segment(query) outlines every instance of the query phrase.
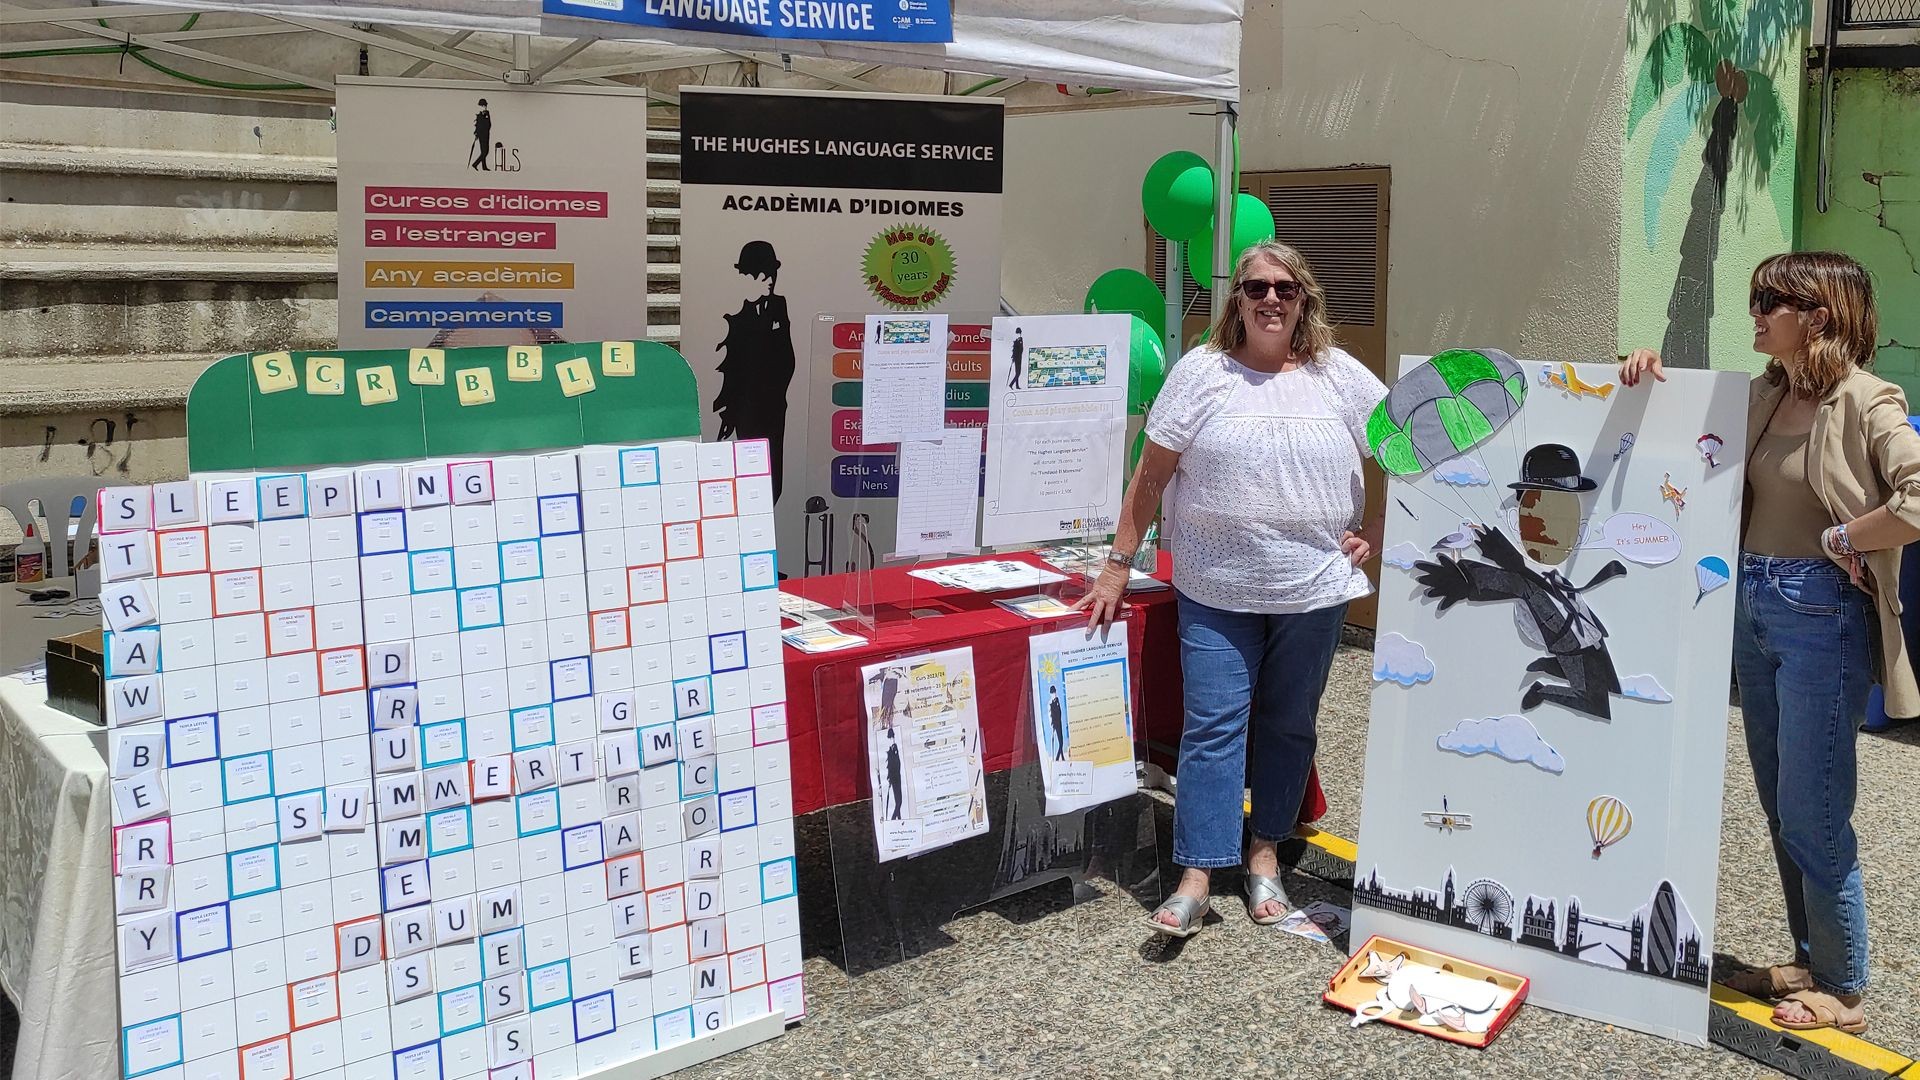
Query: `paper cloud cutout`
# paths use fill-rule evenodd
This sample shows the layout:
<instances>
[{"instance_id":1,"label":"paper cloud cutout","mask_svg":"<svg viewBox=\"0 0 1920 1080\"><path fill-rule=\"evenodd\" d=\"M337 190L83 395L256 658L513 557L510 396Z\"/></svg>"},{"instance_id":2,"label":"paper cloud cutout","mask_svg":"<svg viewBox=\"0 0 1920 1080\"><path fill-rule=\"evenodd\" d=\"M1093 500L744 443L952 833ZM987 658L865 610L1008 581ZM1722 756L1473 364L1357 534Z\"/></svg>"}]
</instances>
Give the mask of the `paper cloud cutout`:
<instances>
[{"instance_id":1,"label":"paper cloud cutout","mask_svg":"<svg viewBox=\"0 0 1920 1080\"><path fill-rule=\"evenodd\" d=\"M1386 565L1405 570L1411 570L1415 561L1423 558L1425 554L1414 544L1404 541L1385 550L1382 554L1382 562Z\"/></svg>"},{"instance_id":2,"label":"paper cloud cutout","mask_svg":"<svg viewBox=\"0 0 1920 1080\"><path fill-rule=\"evenodd\" d=\"M1373 676L1376 681L1390 681L1406 687L1431 681L1435 673L1435 666L1421 645L1394 631L1376 639Z\"/></svg>"},{"instance_id":3,"label":"paper cloud cutout","mask_svg":"<svg viewBox=\"0 0 1920 1080\"><path fill-rule=\"evenodd\" d=\"M1557 776L1565 770L1565 761L1558 751L1544 741L1530 721L1520 714L1461 721L1451 730L1437 737L1436 745L1441 749L1469 757L1489 753L1510 762L1528 764Z\"/></svg>"},{"instance_id":4,"label":"paper cloud cutout","mask_svg":"<svg viewBox=\"0 0 1920 1080\"><path fill-rule=\"evenodd\" d=\"M1631 699L1654 703L1671 703L1674 699L1651 674L1620 678L1621 694Z\"/></svg>"},{"instance_id":5,"label":"paper cloud cutout","mask_svg":"<svg viewBox=\"0 0 1920 1080\"><path fill-rule=\"evenodd\" d=\"M1490 474L1485 465L1473 457L1464 456L1448 460L1434 467L1431 474L1436 481L1455 486L1484 486L1491 482Z\"/></svg>"}]
</instances>

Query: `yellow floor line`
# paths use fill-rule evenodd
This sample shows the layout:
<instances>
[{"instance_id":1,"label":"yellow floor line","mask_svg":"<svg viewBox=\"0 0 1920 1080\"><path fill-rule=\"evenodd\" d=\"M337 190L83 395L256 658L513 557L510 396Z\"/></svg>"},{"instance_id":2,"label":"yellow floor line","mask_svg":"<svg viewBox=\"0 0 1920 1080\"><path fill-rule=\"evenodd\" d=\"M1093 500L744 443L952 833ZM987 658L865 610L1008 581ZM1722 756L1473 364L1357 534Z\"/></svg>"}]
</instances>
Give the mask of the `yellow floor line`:
<instances>
[{"instance_id":1,"label":"yellow floor line","mask_svg":"<svg viewBox=\"0 0 1920 1080\"><path fill-rule=\"evenodd\" d=\"M1914 1060L1870 1042L1863 1038L1829 1029L1814 1031L1790 1031L1779 1027L1772 1022L1773 1005L1716 983L1712 987L1712 1000L1714 1004L1727 1008L1746 1020L1786 1036L1819 1046L1833 1054L1857 1065L1897 1076L1912 1070L1915 1065Z\"/></svg>"}]
</instances>

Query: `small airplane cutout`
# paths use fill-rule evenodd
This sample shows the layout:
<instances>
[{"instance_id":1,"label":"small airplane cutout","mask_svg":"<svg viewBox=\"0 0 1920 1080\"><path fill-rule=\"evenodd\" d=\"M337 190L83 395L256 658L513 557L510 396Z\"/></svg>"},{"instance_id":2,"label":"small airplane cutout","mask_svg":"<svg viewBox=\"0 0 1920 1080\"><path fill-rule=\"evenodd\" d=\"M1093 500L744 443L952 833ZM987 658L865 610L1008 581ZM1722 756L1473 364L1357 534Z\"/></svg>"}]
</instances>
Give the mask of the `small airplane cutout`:
<instances>
[{"instance_id":1,"label":"small airplane cutout","mask_svg":"<svg viewBox=\"0 0 1920 1080\"><path fill-rule=\"evenodd\" d=\"M1422 814L1425 824L1449 835L1457 830L1472 829L1472 814L1452 812L1447 797L1443 796L1443 809L1437 812L1429 811Z\"/></svg>"},{"instance_id":2,"label":"small airplane cutout","mask_svg":"<svg viewBox=\"0 0 1920 1080\"><path fill-rule=\"evenodd\" d=\"M1660 488L1660 493L1662 500L1673 505L1676 517L1684 510L1686 489L1676 488L1671 482L1671 475L1666 473Z\"/></svg>"},{"instance_id":3,"label":"small airplane cutout","mask_svg":"<svg viewBox=\"0 0 1920 1080\"><path fill-rule=\"evenodd\" d=\"M1560 390L1573 397L1588 396L1603 400L1607 399L1615 387L1613 383L1591 384L1581 380L1575 372L1573 364L1564 362L1559 365L1560 370L1556 373L1551 365L1542 365L1539 376L1541 384Z\"/></svg>"}]
</instances>

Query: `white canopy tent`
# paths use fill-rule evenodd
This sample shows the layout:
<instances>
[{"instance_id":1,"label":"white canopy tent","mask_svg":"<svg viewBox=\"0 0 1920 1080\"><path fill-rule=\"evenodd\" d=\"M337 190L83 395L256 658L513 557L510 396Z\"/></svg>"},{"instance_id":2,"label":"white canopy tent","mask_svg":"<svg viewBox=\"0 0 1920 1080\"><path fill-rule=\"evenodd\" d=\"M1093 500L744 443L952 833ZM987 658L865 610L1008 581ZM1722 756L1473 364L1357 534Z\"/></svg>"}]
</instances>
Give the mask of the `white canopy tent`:
<instances>
[{"instance_id":1,"label":"white canopy tent","mask_svg":"<svg viewBox=\"0 0 1920 1080\"><path fill-rule=\"evenodd\" d=\"M199 10L245 14L267 20L258 33L312 32L414 57L414 74L433 63L509 83L607 83L616 78L760 59L771 54L794 72L853 90L879 89L861 77L883 67L984 75L1006 80L1078 85L1213 101L1216 118L1216 217L1228 220L1234 196L1234 137L1244 0L956 0L952 14L953 42L941 44L823 42L649 30L618 23L543 15L541 0L138 0L127 3L64 7L61 0L0 0L0 24L47 24L86 35L85 42L127 45L329 90L332 80L198 48L201 38L245 36L245 27L167 33L108 28L103 20ZM1216 316L1226 301L1230 229L1216 229L1212 303ZM470 35L510 35L514 56L509 63L460 47ZM410 28L432 28L452 33L436 42ZM535 38L556 41L536 63ZM569 63L596 45L593 64ZM1177 263L1167 276L1177 282Z\"/></svg>"}]
</instances>

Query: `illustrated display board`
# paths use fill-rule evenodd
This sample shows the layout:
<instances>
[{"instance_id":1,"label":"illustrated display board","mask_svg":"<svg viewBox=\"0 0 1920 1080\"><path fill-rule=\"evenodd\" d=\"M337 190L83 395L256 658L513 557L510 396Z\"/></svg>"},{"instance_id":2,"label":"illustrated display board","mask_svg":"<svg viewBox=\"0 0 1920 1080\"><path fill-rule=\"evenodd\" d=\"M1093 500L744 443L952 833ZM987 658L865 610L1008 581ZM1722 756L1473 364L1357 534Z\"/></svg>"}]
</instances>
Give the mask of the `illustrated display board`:
<instances>
[{"instance_id":1,"label":"illustrated display board","mask_svg":"<svg viewBox=\"0 0 1920 1080\"><path fill-rule=\"evenodd\" d=\"M123 1074L177 1080L307 1077L582 1078L640 1058L673 1069L776 1033L804 1008L768 447L752 441L598 446L538 454L462 456L308 471L200 473L185 481L102 491L103 591Z\"/></svg>"},{"instance_id":2,"label":"illustrated display board","mask_svg":"<svg viewBox=\"0 0 1920 1080\"><path fill-rule=\"evenodd\" d=\"M644 337L647 317L646 94L641 90L342 78L337 89L340 343L349 348L497 346Z\"/></svg>"},{"instance_id":3,"label":"illustrated display board","mask_svg":"<svg viewBox=\"0 0 1920 1080\"><path fill-rule=\"evenodd\" d=\"M979 690L970 647L871 664L862 669L869 769L876 845L882 862L934 850L986 832L989 826L978 705Z\"/></svg>"},{"instance_id":4,"label":"illustrated display board","mask_svg":"<svg viewBox=\"0 0 1920 1080\"><path fill-rule=\"evenodd\" d=\"M1049 815L1081 809L1128 795L1138 790L1134 763L1132 698L1128 659L1128 624L1116 621L1102 635L1090 636L1084 626L1032 636L1029 640L1029 676L1033 684L1032 717Z\"/></svg>"},{"instance_id":5,"label":"illustrated display board","mask_svg":"<svg viewBox=\"0 0 1920 1080\"><path fill-rule=\"evenodd\" d=\"M1369 445L1390 479L1372 705L1354 894L1354 943L1379 934L1529 977L1536 1004L1705 1046L1714 932L1732 620L1744 467L1747 375L1686 370L1632 389L1618 384L1614 366L1543 363L1484 348L1410 359L1368 426Z\"/></svg>"},{"instance_id":6,"label":"illustrated display board","mask_svg":"<svg viewBox=\"0 0 1920 1080\"><path fill-rule=\"evenodd\" d=\"M992 384L981 543L987 546L1012 545L1111 533L1117 523L1123 489L1127 392L1132 323L1128 315L999 316L992 321Z\"/></svg>"},{"instance_id":7,"label":"illustrated display board","mask_svg":"<svg viewBox=\"0 0 1920 1080\"><path fill-rule=\"evenodd\" d=\"M845 503L856 497L893 498L892 449L864 446L858 426L866 314L949 312L954 353L985 352L985 320L960 313L997 311L1000 287L1004 114L998 100L685 86L682 95L682 349L700 381L704 436L711 439L767 438L773 444L783 572L793 577L844 571L848 548L859 548ZM808 534L837 518L834 558L819 566L824 546ZM970 388L947 402L949 410L985 409L985 396ZM955 385L985 379L984 366L964 363L948 377ZM882 539L893 535L891 516L868 523ZM824 335L806 325L823 314L834 318Z\"/></svg>"}]
</instances>

